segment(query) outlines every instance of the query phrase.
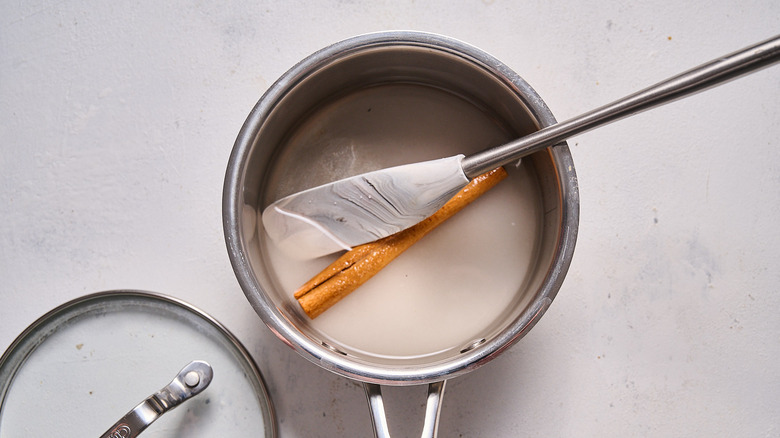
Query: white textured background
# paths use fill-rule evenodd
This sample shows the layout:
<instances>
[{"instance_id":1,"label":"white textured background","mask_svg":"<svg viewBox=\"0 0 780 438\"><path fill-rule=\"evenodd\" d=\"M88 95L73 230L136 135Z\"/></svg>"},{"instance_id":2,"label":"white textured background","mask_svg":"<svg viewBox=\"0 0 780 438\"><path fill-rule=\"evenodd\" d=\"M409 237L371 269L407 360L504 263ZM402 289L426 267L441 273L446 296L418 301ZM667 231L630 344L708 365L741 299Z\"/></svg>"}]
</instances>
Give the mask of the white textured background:
<instances>
[{"instance_id":1,"label":"white textured background","mask_svg":"<svg viewBox=\"0 0 780 438\"><path fill-rule=\"evenodd\" d=\"M264 90L291 65L323 46L360 33L400 28L437 32L469 42L495 55L530 82L560 121L715 57L780 33L780 3L775 0L694 2L609 0L600 2L552 1L281 1L209 2L180 0L168 2L0 2L0 349L5 349L25 327L51 308L84 294L107 289L135 288L167 293L199 306L227 325L253 353L267 380L283 437L369 436L371 429L362 387L308 363L270 334L256 317L233 276L221 235L221 189L227 159L241 124ZM441 417L442 437L551 436L639 436L780 437L780 132L780 65L726 85L570 140L580 180L582 216L577 250L567 281L547 314L529 335L493 363L449 383ZM398 436L416 436L422 420L423 387L386 389L392 431Z\"/></svg>"}]
</instances>

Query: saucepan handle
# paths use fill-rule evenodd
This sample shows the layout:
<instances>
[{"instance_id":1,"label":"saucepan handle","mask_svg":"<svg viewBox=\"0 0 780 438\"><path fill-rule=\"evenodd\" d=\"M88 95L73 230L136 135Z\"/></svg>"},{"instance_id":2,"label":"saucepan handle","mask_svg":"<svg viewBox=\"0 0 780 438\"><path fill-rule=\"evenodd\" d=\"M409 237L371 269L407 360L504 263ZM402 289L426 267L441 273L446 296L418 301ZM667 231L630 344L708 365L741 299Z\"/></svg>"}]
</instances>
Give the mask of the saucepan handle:
<instances>
[{"instance_id":1,"label":"saucepan handle","mask_svg":"<svg viewBox=\"0 0 780 438\"><path fill-rule=\"evenodd\" d=\"M441 407L446 381L430 383L428 389L425 416L421 438L436 438L438 431L438 424ZM381 386L373 383L364 383L364 387L366 394L370 412L372 424L374 428L374 436L377 438L390 438L389 430L382 397Z\"/></svg>"}]
</instances>

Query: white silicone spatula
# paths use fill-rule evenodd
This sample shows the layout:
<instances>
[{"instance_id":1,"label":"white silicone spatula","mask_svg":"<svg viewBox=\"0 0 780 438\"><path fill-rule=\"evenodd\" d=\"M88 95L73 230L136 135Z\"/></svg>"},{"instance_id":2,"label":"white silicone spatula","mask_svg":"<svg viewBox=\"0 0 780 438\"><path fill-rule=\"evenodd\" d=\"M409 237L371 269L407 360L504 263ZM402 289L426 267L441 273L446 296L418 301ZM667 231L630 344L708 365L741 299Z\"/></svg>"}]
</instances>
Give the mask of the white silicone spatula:
<instances>
[{"instance_id":1,"label":"white silicone spatula","mask_svg":"<svg viewBox=\"0 0 780 438\"><path fill-rule=\"evenodd\" d=\"M780 60L780 35L768 40L714 60L633 94L564 122L553 125L514 141L467 157L459 155L453 157L379 170L330 183L288 196L273 203L264 210L262 219L266 232L283 251L301 258L313 258L379 239L412 226L432 214L473 178L483 173L560 142L570 137L719 84L770 65Z\"/></svg>"}]
</instances>

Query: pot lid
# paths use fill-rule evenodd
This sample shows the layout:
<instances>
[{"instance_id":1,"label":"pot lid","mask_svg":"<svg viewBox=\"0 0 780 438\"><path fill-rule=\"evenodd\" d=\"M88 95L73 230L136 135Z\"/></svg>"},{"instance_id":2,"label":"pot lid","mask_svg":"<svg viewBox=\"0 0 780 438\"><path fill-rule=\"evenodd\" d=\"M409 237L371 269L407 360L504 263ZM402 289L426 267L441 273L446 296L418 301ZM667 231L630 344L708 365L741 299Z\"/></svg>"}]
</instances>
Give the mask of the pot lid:
<instances>
[{"instance_id":1,"label":"pot lid","mask_svg":"<svg viewBox=\"0 0 780 438\"><path fill-rule=\"evenodd\" d=\"M26 329L0 358L0 438L26 436L100 436L124 415L152 394L166 386L181 368L194 360L206 361L214 370L213 380L203 392L159 417L143 434L150 437L210 437L217 436L242 437L275 437L276 423L271 402L261 374L251 357L239 341L218 322L203 312L181 301L154 293L135 291L111 291L89 295L64 304L49 312Z\"/></svg>"}]
</instances>

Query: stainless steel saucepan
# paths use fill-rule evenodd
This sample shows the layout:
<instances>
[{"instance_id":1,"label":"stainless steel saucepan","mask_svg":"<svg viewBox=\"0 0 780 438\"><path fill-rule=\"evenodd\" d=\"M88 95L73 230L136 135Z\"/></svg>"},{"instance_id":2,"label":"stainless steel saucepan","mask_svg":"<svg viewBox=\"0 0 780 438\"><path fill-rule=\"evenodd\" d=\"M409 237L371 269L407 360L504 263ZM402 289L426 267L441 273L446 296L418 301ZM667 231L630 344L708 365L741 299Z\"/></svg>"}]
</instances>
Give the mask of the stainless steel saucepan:
<instances>
[{"instance_id":1,"label":"stainless steel saucepan","mask_svg":"<svg viewBox=\"0 0 780 438\"><path fill-rule=\"evenodd\" d=\"M543 315L560 288L571 261L577 234L579 203L576 173L566 142L523 158L523 166L530 170L528 183L537 194L535 207L538 226L533 262L512 264L524 274L511 305L451 348L410 357L383 356L351 347L336 337L318 330L298 306L290 290L283 290L269 254L268 243L257 214L279 197L337 179L427 156L424 144L438 134L427 122L432 115L410 102L402 134L379 121L370 126L363 125L358 114L343 109L370 92L378 100L383 96L404 99L393 91L396 87L413 86L432 99L456 99L472 113L489 122L491 144L467 144L475 138L452 138L452 144L441 146L455 153L469 153L529 134L556 122L540 96L525 81L498 60L479 49L447 37L417 32L387 32L354 37L320 50L290 69L261 97L239 133L228 165L224 188L223 209L224 232L231 262L245 295L265 324L283 341L302 356L325 369L364 383L376 436L390 436L382 406L381 385L430 385L423 436L435 436L445 381L485 365L523 337Z\"/></svg>"}]
</instances>

